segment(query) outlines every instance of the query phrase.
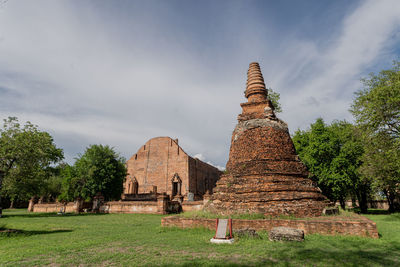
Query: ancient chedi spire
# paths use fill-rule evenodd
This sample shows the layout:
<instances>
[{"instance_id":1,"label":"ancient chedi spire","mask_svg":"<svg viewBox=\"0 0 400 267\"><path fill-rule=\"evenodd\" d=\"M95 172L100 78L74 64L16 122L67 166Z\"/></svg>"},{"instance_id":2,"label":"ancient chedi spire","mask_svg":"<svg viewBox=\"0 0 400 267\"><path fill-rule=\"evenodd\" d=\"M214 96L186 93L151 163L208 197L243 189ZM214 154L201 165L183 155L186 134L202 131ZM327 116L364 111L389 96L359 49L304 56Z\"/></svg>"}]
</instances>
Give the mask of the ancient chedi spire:
<instances>
[{"instance_id":1,"label":"ancient chedi spire","mask_svg":"<svg viewBox=\"0 0 400 267\"><path fill-rule=\"evenodd\" d=\"M298 158L286 124L275 116L272 103L269 99L259 64L254 62L250 64L248 74L247 85L245 93L248 102L241 104L242 112L238 117L238 122L232 135L230 152L225 174L219 180L209 203L206 207L207 210L223 214L240 213L261 213L272 216L287 215L292 215L300 217L321 215L323 210L328 203L325 197L321 194L321 190L308 178L308 172L306 167Z\"/></svg>"},{"instance_id":2,"label":"ancient chedi spire","mask_svg":"<svg viewBox=\"0 0 400 267\"><path fill-rule=\"evenodd\" d=\"M259 64L256 62L252 62L254 63L250 63L248 72L247 73L247 81L245 95L249 102L256 102L263 101L267 100L267 96L268 92L266 88Z\"/></svg>"}]
</instances>

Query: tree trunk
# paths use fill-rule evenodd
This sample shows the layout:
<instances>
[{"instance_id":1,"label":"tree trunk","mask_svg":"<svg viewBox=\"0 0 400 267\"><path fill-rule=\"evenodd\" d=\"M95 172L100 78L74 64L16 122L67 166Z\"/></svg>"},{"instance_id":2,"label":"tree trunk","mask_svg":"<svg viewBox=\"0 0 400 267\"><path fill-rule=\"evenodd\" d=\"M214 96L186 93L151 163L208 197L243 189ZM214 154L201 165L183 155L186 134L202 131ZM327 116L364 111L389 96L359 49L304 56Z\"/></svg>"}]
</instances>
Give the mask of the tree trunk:
<instances>
[{"instance_id":1,"label":"tree trunk","mask_svg":"<svg viewBox=\"0 0 400 267\"><path fill-rule=\"evenodd\" d=\"M0 193L2 188L2 183L4 175L4 172L0 170ZM0 194L0 219L2 216L2 205L1 196L1 192Z\"/></svg>"},{"instance_id":2,"label":"tree trunk","mask_svg":"<svg viewBox=\"0 0 400 267\"><path fill-rule=\"evenodd\" d=\"M353 208L357 206L356 202L356 198L353 194L351 198L352 204L352 206Z\"/></svg>"},{"instance_id":3,"label":"tree trunk","mask_svg":"<svg viewBox=\"0 0 400 267\"><path fill-rule=\"evenodd\" d=\"M395 208L393 200L394 199L388 198L387 199L389 207L388 211L391 213L395 211Z\"/></svg>"},{"instance_id":4,"label":"tree trunk","mask_svg":"<svg viewBox=\"0 0 400 267\"><path fill-rule=\"evenodd\" d=\"M364 191L360 192L360 198L358 199L359 203L360 212L363 213L367 213L368 211L368 204L367 193L363 190Z\"/></svg>"},{"instance_id":5,"label":"tree trunk","mask_svg":"<svg viewBox=\"0 0 400 267\"><path fill-rule=\"evenodd\" d=\"M31 197L30 202L29 200L28 212L33 212L34 206L35 205L37 200L36 196L32 196L34 197Z\"/></svg>"},{"instance_id":6,"label":"tree trunk","mask_svg":"<svg viewBox=\"0 0 400 267\"><path fill-rule=\"evenodd\" d=\"M393 195L390 191L386 190L383 190L384 193L387 199L388 204L389 206L389 210L387 210L391 213L395 211L396 210L395 208L394 197L394 193Z\"/></svg>"},{"instance_id":7,"label":"tree trunk","mask_svg":"<svg viewBox=\"0 0 400 267\"><path fill-rule=\"evenodd\" d=\"M340 198L339 201L340 205L343 210L347 209L346 208L345 198Z\"/></svg>"},{"instance_id":8,"label":"tree trunk","mask_svg":"<svg viewBox=\"0 0 400 267\"><path fill-rule=\"evenodd\" d=\"M10 207L8 208L13 209L14 207L14 200L11 200Z\"/></svg>"}]
</instances>

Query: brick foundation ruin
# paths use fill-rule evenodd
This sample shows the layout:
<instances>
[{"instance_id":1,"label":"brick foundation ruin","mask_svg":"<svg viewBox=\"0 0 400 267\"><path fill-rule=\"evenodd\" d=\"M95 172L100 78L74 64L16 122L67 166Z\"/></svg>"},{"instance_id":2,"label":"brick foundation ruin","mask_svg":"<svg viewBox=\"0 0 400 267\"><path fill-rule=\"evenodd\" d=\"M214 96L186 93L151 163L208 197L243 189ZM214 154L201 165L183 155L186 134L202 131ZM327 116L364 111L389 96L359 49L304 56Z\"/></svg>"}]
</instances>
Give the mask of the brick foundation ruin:
<instances>
[{"instance_id":1,"label":"brick foundation ruin","mask_svg":"<svg viewBox=\"0 0 400 267\"><path fill-rule=\"evenodd\" d=\"M379 238L376 223L364 217L360 216L356 218L352 218L325 216L327 217L310 218L299 220L273 219L257 219L253 220L239 219L233 219L233 229L250 229L258 231L270 231L272 228L281 226L294 228L303 230L306 235L310 234L333 235L348 235L375 238ZM176 216L162 217L161 226L166 227L193 228L207 228L211 230L215 230L216 219L196 218L187 218Z\"/></svg>"},{"instance_id":2,"label":"brick foundation ruin","mask_svg":"<svg viewBox=\"0 0 400 267\"><path fill-rule=\"evenodd\" d=\"M272 216L285 215L293 215L297 217L307 217L320 216L329 202L310 178L306 166L299 160L289 133L287 124L275 116L273 105L268 98L262 74L258 63L251 63L248 72L247 87L245 93L248 102L241 104L243 112L238 117L238 123L232 135L230 152L225 174L223 174L218 182L210 201L205 208L210 211L222 214L243 213L261 213Z\"/></svg>"}]
</instances>

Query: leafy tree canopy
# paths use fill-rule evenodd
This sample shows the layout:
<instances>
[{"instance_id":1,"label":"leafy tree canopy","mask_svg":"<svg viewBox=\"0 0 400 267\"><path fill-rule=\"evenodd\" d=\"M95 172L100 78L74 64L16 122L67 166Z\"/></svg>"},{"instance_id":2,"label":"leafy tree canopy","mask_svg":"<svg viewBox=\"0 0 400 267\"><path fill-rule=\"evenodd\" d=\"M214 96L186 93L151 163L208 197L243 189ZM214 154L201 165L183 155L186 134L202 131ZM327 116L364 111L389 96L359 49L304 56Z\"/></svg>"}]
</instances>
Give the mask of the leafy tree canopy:
<instances>
[{"instance_id":1,"label":"leafy tree canopy","mask_svg":"<svg viewBox=\"0 0 400 267\"><path fill-rule=\"evenodd\" d=\"M366 152L363 157L364 164L361 167L361 171L364 176L370 177L373 186L375 190L381 192L385 195L389 205L389 209L391 212L400 211L400 152L399 145L393 137L384 132L377 135L364 135L365 143L365 150Z\"/></svg>"},{"instance_id":2,"label":"leafy tree canopy","mask_svg":"<svg viewBox=\"0 0 400 267\"><path fill-rule=\"evenodd\" d=\"M86 149L85 153L78 158L73 166L67 166L63 171L63 192L60 198L66 200L72 200L78 197L85 199L89 199L93 197L99 192L104 196L106 200L112 200L119 199L122 193L124 180L126 176L125 159L119 156L113 149L108 146L98 145L91 145Z\"/></svg>"},{"instance_id":3,"label":"leafy tree canopy","mask_svg":"<svg viewBox=\"0 0 400 267\"><path fill-rule=\"evenodd\" d=\"M400 61L395 61L392 69L382 71L378 74L370 74L369 78L363 79L364 88L356 93L356 97L352 105L351 110L356 119L358 124L368 130L374 132L384 132L396 138L400 138Z\"/></svg>"},{"instance_id":4,"label":"leafy tree canopy","mask_svg":"<svg viewBox=\"0 0 400 267\"><path fill-rule=\"evenodd\" d=\"M390 211L400 210L400 61L395 61L391 69L384 70L377 74L372 74L367 78L362 80L364 88L356 92L356 97L350 110L356 119L358 125L362 128L365 147L364 163L361 170L364 175L371 177L374 187L381 191L386 195L389 205Z\"/></svg>"},{"instance_id":5,"label":"leafy tree canopy","mask_svg":"<svg viewBox=\"0 0 400 267\"><path fill-rule=\"evenodd\" d=\"M361 177L358 172L358 168L362 164L361 157L363 153L363 147L361 142L354 134L355 129L353 125L345 121L334 121L331 125L327 125L320 117L312 124L310 129L306 131L302 131L298 130L293 137L294 144L301 159L306 165L314 176L314 178L323 192L330 200L335 201L339 200L343 207L347 196L351 193L356 195L364 183L360 182Z\"/></svg>"},{"instance_id":6,"label":"leafy tree canopy","mask_svg":"<svg viewBox=\"0 0 400 267\"><path fill-rule=\"evenodd\" d=\"M54 167L51 167L49 173L50 174L43 187L40 193L40 196L46 198L44 199L50 202L51 202L55 201L62 192L63 173L64 173L66 168L71 166L66 163L63 162L58 165Z\"/></svg>"},{"instance_id":7,"label":"leafy tree canopy","mask_svg":"<svg viewBox=\"0 0 400 267\"><path fill-rule=\"evenodd\" d=\"M10 117L4 121L4 125L0 130L0 188L3 195L7 195L13 200L17 199L26 200L35 195L39 194L49 176L51 165L59 161L63 158L63 153L62 149L57 148L52 139L49 133L39 130L37 126L28 122L22 127L16 117Z\"/></svg>"}]
</instances>

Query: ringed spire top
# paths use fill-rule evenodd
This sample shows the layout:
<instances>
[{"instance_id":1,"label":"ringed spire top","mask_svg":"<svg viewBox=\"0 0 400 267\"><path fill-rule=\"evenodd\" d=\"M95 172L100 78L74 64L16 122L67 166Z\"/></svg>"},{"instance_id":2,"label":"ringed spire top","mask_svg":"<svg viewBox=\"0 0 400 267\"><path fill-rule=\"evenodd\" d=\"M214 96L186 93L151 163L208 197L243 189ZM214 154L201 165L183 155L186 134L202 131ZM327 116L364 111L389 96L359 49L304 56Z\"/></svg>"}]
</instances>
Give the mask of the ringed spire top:
<instances>
[{"instance_id":1,"label":"ringed spire top","mask_svg":"<svg viewBox=\"0 0 400 267\"><path fill-rule=\"evenodd\" d=\"M245 97L248 98L248 102L253 102L266 101L267 99L267 89L266 89L262 73L258 62L253 62L249 64L249 68L247 74L247 82L246 86Z\"/></svg>"}]
</instances>

